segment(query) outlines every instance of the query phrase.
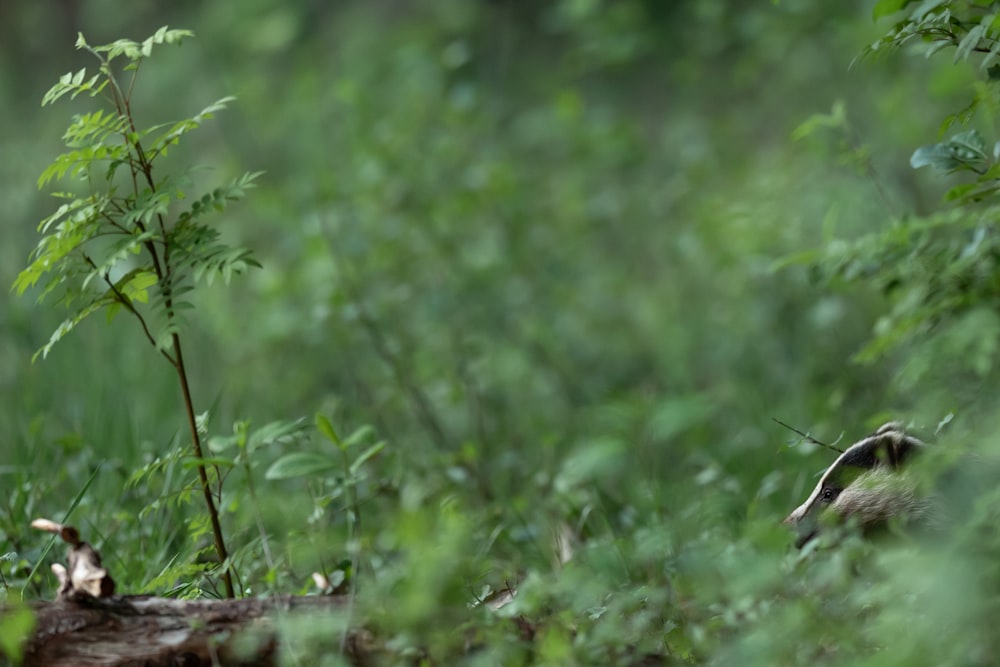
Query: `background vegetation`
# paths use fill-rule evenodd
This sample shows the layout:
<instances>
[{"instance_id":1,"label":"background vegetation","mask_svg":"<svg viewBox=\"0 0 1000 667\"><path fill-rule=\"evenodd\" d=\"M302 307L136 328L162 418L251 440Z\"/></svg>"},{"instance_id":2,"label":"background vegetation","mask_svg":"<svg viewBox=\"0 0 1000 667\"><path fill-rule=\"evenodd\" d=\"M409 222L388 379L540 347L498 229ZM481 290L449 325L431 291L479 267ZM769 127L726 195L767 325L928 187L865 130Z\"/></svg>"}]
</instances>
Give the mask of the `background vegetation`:
<instances>
[{"instance_id":1,"label":"background vegetation","mask_svg":"<svg viewBox=\"0 0 1000 667\"><path fill-rule=\"evenodd\" d=\"M55 208L34 181L57 153L70 110L38 104L57 76L91 63L72 48L79 30L94 44L148 36L163 24L194 30L197 37L159 52L144 68L132 109L144 125L184 118L229 93L239 99L169 157L206 164L209 187L259 169L258 189L215 222L225 239L252 249L264 268L198 294L185 336L192 383L214 452L238 460L223 471L222 520L242 594L312 591L311 571L358 584L356 603L342 617L289 630L294 650L339 665L329 627L366 624L386 643L388 664L422 652L442 664L628 664L654 653L679 664L995 664L999 649L991 623L998 597L992 497L965 498L966 532L930 545L845 541L835 549L799 555L779 522L802 498L831 453L800 442L772 421L777 416L825 440L858 438L890 417L907 419L927 437L948 419L949 459L973 446L983 464L993 462L992 413L1000 326L988 200L936 217L952 180L909 166L914 149L939 141L943 117L989 95L979 61L908 57L906 49L854 60L892 24L872 21L873 2L560 0L170 3L50 0L0 4L1 190L5 219L0 281L11 285L37 242L36 224ZM54 582L42 565L49 542L27 528L32 517L70 518L103 553L122 591L188 596L220 595L218 568L187 453L188 437L174 377L129 321L87 321L42 361L30 362L65 313L9 294L0 313L0 598L51 598ZM510 586L520 591L516 602L494 614L469 603ZM986 104L966 120L994 142L996 109ZM314 466L274 473L273 464L290 453L309 454ZM346 456L312 422L317 412L351 445ZM925 3L988 15L990 3ZM383 440L385 447L354 468L353 457Z\"/></svg>"}]
</instances>

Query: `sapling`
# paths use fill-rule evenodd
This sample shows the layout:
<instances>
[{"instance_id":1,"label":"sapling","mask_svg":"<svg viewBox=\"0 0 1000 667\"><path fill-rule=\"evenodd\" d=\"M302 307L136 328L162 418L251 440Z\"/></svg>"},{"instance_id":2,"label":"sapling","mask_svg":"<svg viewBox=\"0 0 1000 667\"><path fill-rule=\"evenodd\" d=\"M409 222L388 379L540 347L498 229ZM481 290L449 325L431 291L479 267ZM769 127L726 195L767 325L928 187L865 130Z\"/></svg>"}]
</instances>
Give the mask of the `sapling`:
<instances>
[{"instance_id":1,"label":"sapling","mask_svg":"<svg viewBox=\"0 0 1000 667\"><path fill-rule=\"evenodd\" d=\"M134 318L149 343L174 369L179 384L193 454L227 596L235 596L226 546L217 506L222 492L219 471L206 461L181 344L182 312L191 308L190 297L195 285L221 277L227 284L231 276L258 265L247 249L223 244L218 231L204 222L211 213L223 211L229 203L242 198L259 174L250 172L194 198L188 194L200 184L194 176L194 168L167 169L161 159L186 136L234 99L225 97L193 116L174 122L142 127L133 113L132 98L141 65L159 45L178 44L192 32L163 27L145 41L119 40L103 46L90 46L81 34L75 45L98 59L97 71L91 74L84 68L64 75L42 98L43 107L62 99L86 96L100 103L93 110L75 116L62 138L67 149L44 170L37 182L40 190L54 182L67 182L66 189L52 193L62 204L38 225L42 237L13 286L19 295L37 287L39 301L54 294L70 313L35 356L46 357L52 346L90 315L103 310L111 318L121 311Z\"/></svg>"}]
</instances>

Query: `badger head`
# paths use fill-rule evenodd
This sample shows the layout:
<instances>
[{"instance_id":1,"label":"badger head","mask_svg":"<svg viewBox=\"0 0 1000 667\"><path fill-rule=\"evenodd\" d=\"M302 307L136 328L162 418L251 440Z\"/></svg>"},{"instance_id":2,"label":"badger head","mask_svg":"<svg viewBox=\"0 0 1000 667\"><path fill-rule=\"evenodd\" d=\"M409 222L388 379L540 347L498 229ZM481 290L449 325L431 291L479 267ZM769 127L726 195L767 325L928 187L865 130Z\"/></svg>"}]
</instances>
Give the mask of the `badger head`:
<instances>
[{"instance_id":1,"label":"badger head","mask_svg":"<svg viewBox=\"0 0 1000 667\"><path fill-rule=\"evenodd\" d=\"M900 467L925 445L920 440L905 433L900 423L892 422L881 426L876 432L854 444L844 451L822 475L817 485L808 498L782 522L794 528L798 535L796 546L801 548L820 531L821 517L830 514L842 519L854 517L864 529L884 523L893 516L910 514L920 505L913 482L900 475Z\"/></svg>"}]
</instances>

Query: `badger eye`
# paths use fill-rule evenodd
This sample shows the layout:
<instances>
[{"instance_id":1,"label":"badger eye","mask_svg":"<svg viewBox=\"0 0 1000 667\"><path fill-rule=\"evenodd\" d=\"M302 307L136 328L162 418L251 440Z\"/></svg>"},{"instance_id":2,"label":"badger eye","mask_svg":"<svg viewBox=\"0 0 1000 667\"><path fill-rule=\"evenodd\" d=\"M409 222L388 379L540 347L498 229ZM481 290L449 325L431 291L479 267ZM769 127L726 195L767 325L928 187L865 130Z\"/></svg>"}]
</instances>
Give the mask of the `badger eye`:
<instances>
[{"instance_id":1,"label":"badger eye","mask_svg":"<svg viewBox=\"0 0 1000 667\"><path fill-rule=\"evenodd\" d=\"M829 502L833 500L836 494L834 489L830 487L826 487L822 490L820 499L825 502Z\"/></svg>"}]
</instances>

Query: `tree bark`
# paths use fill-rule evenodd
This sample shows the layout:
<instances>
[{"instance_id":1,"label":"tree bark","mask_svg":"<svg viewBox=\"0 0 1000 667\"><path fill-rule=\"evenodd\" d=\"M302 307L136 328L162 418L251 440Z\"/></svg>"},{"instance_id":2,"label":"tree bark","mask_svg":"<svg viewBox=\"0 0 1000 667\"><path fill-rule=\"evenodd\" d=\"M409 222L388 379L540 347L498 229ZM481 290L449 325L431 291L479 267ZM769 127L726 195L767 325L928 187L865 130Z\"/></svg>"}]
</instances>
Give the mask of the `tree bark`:
<instances>
[{"instance_id":1,"label":"tree bark","mask_svg":"<svg viewBox=\"0 0 1000 667\"><path fill-rule=\"evenodd\" d=\"M275 621L283 617L309 613L320 617L309 622L322 622L322 612L334 611L344 605L345 598L326 596L284 596L262 599L184 601L144 596L116 596L100 599L89 596L77 596L69 600L35 603L36 627L24 651L24 665L29 667L208 666L219 665L266 666L275 664L279 647ZM362 631L352 631L345 645L345 657L351 664L364 665L367 661L361 654Z\"/></svg>"}]
</instances>

